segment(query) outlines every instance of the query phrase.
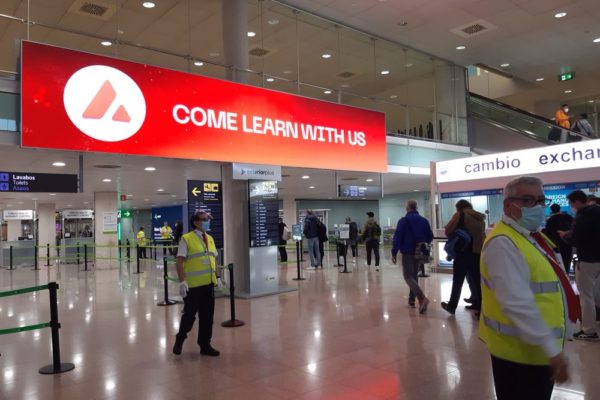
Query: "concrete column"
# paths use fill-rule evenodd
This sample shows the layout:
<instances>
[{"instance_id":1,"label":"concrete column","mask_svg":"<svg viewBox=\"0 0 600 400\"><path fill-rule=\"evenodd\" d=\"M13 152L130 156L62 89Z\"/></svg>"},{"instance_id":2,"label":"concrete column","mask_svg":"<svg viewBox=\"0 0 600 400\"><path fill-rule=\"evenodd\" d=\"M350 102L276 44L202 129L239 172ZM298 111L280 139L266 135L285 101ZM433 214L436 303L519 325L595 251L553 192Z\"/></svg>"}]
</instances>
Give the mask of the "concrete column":
<instances>
[{"instance_id":1,"label":"concrete column","mask_svg":"<svg viewBox=\"0 0 600 400\"><path fill-rule=\"evenodd\" d=\"M117 249L118 241L117 233L104 233L104 221L105 213L118 211L118 197L117 192L94 192L94 199L95 223L95 242L96 246L100 246L96 248L96 257L100 258L96 263L96 268L109 268L117 266L116 258L118 257L118 253ZM101 259L108 257L116 260L111 260ZM112 246L110 248L101 246Z\"/></svg>"},{"instance_id":2,"label":"concrete column","mask_svg":"<svg viewBox=\"0 0 600 400\"><path fill-rule=\"evenodd\" d=\"M290 230L292 229L292 225L297 223L297 203L295 198L289 197L283 197L283 205L284 221Z\"/></svg>"},{"instance_id":3,"label":"concrete column","mask_svg":"<svg viewBox=\"0 0 600 400\"><path fill-rule=\"evenodd\" d=\"M56 245L55 211L56 208L54 203L48 203L46 204L39 204L37 208L38 226L38 232L37 230L39 248L38 253L39 257L46 257L46 246L48 243L52 246ZM56 251L52 248L51 253L52 255L56 254ZM40 262L41 266L46 262Z\"/></svg>"},{"instance_id":4,"label":"concrete column","mask_svg":"<svg viewBox=\"0 0 600 400\"><path fill-rule=\"evenodd\" d=\"M240 69L247 69L249 66L248 41L247 33L248 31L248 5L246 0L226 0L221 2L222 6L222 29L225 63L234 67L234 69L228 71L227 79L242 83L246 83L248 81L246 72L236 72L235 68Z\"/></svg>"},{"instance_id":5,"label":"concrete column","mask_svg":"<svg viewBox=\"0 0 600 400\"><path fill-rule=\"evenodd\" d=\"M249 242L248 194L247 181L237 180L233 180L233 170L231 164L222 165L223 214L225 259L225 266L232 262L235 267L235 285L238 292L250 293Z\"/></svg>"}]
</instances>

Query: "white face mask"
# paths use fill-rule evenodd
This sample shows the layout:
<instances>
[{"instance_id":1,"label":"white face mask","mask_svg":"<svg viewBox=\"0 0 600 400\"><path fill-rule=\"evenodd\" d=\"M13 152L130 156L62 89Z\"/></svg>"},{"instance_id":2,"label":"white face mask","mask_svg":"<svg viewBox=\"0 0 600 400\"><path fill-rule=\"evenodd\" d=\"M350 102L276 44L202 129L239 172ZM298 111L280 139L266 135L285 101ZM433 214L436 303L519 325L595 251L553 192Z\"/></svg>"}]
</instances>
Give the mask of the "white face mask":
<instances>
[{"instance_id":1,"label":"white face mask","mask_svg":"<svg viewBox=\"0 0 600 400\"><path fill-rule=\"evenodd\" d=\"M569 112L569 108L567 107L565 107L564 110L565 113L568 113Z\"/></svg>"}]
</instances>

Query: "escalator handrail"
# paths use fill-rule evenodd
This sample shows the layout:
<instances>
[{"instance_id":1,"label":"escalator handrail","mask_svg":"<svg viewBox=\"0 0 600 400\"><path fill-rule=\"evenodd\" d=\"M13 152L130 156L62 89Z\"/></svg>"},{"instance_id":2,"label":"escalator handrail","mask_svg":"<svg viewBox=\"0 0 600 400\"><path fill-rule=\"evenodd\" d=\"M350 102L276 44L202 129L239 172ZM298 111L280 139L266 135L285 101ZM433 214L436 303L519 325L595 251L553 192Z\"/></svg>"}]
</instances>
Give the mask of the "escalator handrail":
<instances>
[{"instance_id":1,"label":"escalator handrail","mask_svg":"<svg viewBox=\"0 0 600 400\"><path fill-rule=\"evenodd\" d=\"M563 130L572 135L580 136L585 139L590 139L587 135L574 131L570 129L559 126L552 120L544 117L521 109L486 97L472 92L468 92L469 97L473 97L484 102L490 103L498 107L502 108L506 108L512 111L540 121Z\"/></svg>"}]
</instances>

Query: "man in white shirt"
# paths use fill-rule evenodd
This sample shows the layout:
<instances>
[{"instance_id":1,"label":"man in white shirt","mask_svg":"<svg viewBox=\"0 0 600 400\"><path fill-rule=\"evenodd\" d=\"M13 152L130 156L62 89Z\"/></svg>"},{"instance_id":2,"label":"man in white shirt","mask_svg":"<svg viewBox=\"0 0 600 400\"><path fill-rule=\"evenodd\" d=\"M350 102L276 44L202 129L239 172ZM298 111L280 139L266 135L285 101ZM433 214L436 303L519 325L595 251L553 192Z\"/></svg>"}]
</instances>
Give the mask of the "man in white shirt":
<instances>
[{"instance_id":1,"label":"man in white shirt","mask_svg":"<svg viewBox=\"0 0 600 400\"><path fill-rule=\"evenodd\" d=\"M563 352L564 339L570 334L567 329L578 317L578 303L562 266L562 260L539 230L544 220L544 210L549 202L544 195L541 179L532 177L520 177L509 182L504 191L504 216L488 236L484 245L481 262L482 292L482 310L479 333L491 354L494 379L498 400L513 400L517 399L540 400L550 400L555 382L561 383L568 379L568 367Z\"/></svg>"}]
</instances>

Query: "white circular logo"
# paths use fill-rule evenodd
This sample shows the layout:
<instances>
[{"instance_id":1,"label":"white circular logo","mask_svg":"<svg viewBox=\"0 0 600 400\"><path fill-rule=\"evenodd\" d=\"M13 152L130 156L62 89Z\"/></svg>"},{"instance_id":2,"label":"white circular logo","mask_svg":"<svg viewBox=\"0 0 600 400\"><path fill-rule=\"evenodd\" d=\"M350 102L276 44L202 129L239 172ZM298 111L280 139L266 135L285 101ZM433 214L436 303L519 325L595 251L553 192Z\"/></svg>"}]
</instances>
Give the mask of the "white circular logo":
<instances>
[{"instance_id":1,"label":"white circular logo","mask_svg":"<svg viewBox=\"0 0 600 400\"><path fill-rule=\"evenodd\" d=\"M134 135L141 127L144 122L146 114L146 104L142 92L136 83L126 74L114 68L100 65L95 65L83 68L74 73L69 79L65 87L63 95L63 101L67 114L75 126L85 134L95 139L107 142L114 142L124 140Z\"/></svg>"}]
</instances>

